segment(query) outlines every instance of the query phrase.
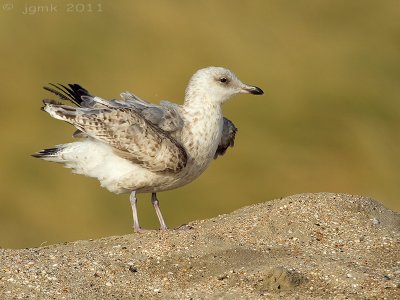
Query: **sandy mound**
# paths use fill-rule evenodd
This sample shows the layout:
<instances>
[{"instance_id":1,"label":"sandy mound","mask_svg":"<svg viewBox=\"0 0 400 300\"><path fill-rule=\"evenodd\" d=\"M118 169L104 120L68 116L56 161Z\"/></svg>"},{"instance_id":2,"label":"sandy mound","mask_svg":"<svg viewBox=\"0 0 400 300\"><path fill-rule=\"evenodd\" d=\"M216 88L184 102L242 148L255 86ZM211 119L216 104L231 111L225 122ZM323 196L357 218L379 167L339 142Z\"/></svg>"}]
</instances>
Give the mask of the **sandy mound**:
<instances>
[{"instance_id":1,"label":"sandy mound","mask_svg":"<svg viewBox=\"0 0 400 300\"><path fill-rule=\"evenodd\" d=\"M400 295L400 214L390 211L377 202L369 198L340 194L321 193L296 195L243 208L230 214L208 220L196 221L178 229L165 232L151 231L141 234L105 238L93 241L81 241L38 248L16 250L0 249L0 299L14 298L63 299L146 299L150 298L179 299L222 298L227 299L288 298L383 298L394 299Z\"/></svg>"}]
</instances>

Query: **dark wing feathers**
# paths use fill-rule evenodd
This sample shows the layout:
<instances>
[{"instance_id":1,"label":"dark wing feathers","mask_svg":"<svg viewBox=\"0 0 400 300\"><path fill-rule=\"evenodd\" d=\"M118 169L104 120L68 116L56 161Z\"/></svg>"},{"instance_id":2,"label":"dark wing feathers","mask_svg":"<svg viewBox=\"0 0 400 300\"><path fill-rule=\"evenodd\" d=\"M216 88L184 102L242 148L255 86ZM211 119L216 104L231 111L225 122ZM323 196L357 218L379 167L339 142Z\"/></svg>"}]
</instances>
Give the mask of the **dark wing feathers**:
<instances>
[{"instance_id":1,"label":"dark wing feathers","mask_svg":"<svg viewBox=\"0 0 400 300\"><path fill-rule=\"evenodd\" d=\"M219 143L218 147L214 156L214 159L218 158L219 155L223 156L228 148L229 147L233 147L234 145L235 137L237 130L235 126L229 119L225 118L223 120L223 129L220 143Z\"/></svg>"},{"instance_id":2,"label":"dark wing feathers","mask_svg":"<svg viewBox=\"0 0 400 300\"><path fill-rule=\"evenodd\" d=\"M71 101L71 99L62 92L53 88L45 86L42 88L56 95L62 100L67 100ZM51 83L50 85L52 85Z\"/></svg>"},{"instance_id":3,"label":"dark wing feathers","mask_svg":"<svg viewBox=\"0 0 400 300\"><path fill-rule=\"evenodd\" d=\"M92 97L88 91L78 84L68 84L68 87L64 85L60 84L56 85L57 84L48 83L53 87L42 87L46 90L56 95L61 99L64 100L68 100L80 107L84 106L85 105L81 105L86 101L84 101L84 97Z\"/></svg>"}]
</instances>

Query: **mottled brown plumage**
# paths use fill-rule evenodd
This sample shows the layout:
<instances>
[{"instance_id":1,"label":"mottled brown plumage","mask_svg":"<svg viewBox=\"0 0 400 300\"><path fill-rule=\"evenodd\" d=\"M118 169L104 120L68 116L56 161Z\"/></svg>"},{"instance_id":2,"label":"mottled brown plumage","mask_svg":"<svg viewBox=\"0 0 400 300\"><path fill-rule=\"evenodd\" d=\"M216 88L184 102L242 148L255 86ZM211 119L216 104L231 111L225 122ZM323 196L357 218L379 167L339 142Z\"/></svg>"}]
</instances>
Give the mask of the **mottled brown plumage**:
<instances>
[{"instance_id":1,"label":"mottled brown plumage","mask_svg":"<svg viewBox=\"0 0 400 300\"><path fill-rule=\"evenodd\" d=\"M176 140L161 129L145 119L139 113L134 110L126 108L87 108L71 107L64 105L55 105L51 103L45 102L49 109L59 118L73 125L81 132L92 138L96 139L113 147L116 154L141 166L149 170L156 172L178 172L186 165L187 159L187 155L185 150Z\"/></svg>"},{"instance_id":2,"label":"mottled brown plumage","mask_svg":"<svg viewBox=\"0 0 400 300\"><path fill-rule=\"evenodd\" d=\"M192 77L186 90L184 105L178 105L164 100L158 105L152 104L128 92L121 93L122 99L106 100L92 95L78 84L62 85L54 85L44 88L56 95L63 101L70 100L76 107L68 106L53 100L45 100L43 109L53 117L70 123L78 130L72 135L80 140L36 152L33 156L62 164L76 173L97 178L102 186L115 193L130 193L135 232L140 230L136 207L136 193L152 193L152 203L156 211L162 229L167 229L161 214L156 193L177 188L190 183L206 170L212 160L225 153L228 147L233 147L237 130L231 121L223 117L221 105L231 96L239 93L262 94L262 89L244 84L228 69L217 67L209 67L197 71Z\"/></svg>"}]
</instances>

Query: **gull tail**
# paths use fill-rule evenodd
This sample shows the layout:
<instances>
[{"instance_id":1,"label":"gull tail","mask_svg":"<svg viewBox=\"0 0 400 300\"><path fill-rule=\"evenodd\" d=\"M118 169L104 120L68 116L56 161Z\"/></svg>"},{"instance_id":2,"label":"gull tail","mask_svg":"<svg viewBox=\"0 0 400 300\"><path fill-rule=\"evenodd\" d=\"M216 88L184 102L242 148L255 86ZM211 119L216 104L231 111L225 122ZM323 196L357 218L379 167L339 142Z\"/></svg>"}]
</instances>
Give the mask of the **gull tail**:
<instances>
[{"instance_id":1,"label":"gull tail","mask_svg":"<svg viewBox=\"0 0 400 300\"><path fill-rule=\"evenodd\" d=\"M64 163L65 161L62 156L62 152L65 147L64 145L57 145L57 146L53 148L49 148L41 150L31 155L31 156L45 160L60 163Z\"/></svg>"}]
</instances>

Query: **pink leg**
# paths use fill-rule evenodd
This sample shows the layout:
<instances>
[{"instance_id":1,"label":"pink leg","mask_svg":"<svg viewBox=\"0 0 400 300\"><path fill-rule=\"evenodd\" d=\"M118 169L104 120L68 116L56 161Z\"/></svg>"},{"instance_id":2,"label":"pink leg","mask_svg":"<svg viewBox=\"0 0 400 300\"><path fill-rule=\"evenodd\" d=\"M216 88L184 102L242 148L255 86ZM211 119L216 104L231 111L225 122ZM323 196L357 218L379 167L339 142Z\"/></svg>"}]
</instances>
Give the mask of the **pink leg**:
<instances>
[{"instance_id":1,"label":"pink leg","mask_svg":"<svg viewBox=\"0 0 400 300\"><path fill-rule=\"evenodd\" d=\"M157 198L156 193L152 193L152 197L151 199L153 206L154 207L158 218L160 223L160 229L163 230L167 230L167 227L165 223L159 206L159 202Z\"/></svg>"},{"instance_id":2,"label":"pink leg","mask_svg":"<svg viewBox=\"0 0 400 300\"><path fill-rule=\"evenodd\" d=\"M137 203L136 192L134 191L132 191L130 195L130 201L132 209L133 219L133 228L135 232L140 232L141 230L138 219L137 209L136 205Z\"/></svg>"}]
</instances>

